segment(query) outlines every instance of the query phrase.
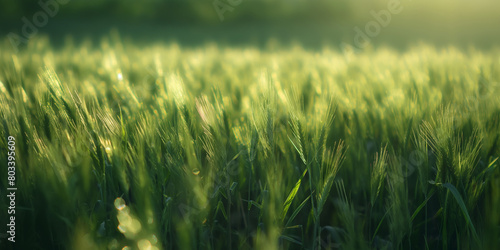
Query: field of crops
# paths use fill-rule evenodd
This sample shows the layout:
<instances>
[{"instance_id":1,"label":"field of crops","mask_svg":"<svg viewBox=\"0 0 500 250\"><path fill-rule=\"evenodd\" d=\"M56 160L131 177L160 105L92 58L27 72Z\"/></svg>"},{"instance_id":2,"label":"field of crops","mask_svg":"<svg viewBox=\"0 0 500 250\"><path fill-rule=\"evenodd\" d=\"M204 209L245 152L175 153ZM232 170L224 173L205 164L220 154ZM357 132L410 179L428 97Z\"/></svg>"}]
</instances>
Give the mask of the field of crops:
<instances>
[{"instance_id":1,"label":"field of crops","mask_svg":"<svg viewBox=\"0 0 500 250\"><path fill-rule=\"evenodd\" d=\"M70 42L55 50L45 37L33 38L25 49L15 53L6 39L0 46L0 145L1 225L8 225L7 167L10 136L15 137L16 189L16 247L22 249L385 249L493 249L500 244L500 174L498 160L500 150L500 51L433 47L424 44L404 51L378 48L355 54L343 53L335 49L308 50L300 46L259 48L220 46L209 44L187 48L175 43L140 46L111 35L100 43ZM6 227L1 227L0 244L6 244Z\"/></svg>"}]
</instances>

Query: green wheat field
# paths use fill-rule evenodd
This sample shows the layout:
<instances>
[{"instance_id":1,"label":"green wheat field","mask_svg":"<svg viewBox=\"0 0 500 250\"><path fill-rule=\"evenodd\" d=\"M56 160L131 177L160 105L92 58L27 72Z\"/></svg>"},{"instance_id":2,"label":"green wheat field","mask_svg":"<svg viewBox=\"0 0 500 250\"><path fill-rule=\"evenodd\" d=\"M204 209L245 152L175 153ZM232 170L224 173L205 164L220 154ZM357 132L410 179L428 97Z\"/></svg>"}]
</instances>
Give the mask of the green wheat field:
<instances>
[{"instance_id":1,"label":"green wheat field","mask_svg":"<svg viewBox=\"0 0 500 250\"><path fill-rule=\"evenodd\" d=\"M16 188L16 248L23 249L493 249L500 244L500 171L498 167L500 146L500 49L460 49L453 47L438 48L424 44L398 51L382 47L357 53L346 53L333 48L310 50L298 45L264 49L250 46L236 47L208 44L188 48L174 42L145 46L123 41L115 33L96 44L67 42L56 50L44 36L32 38L27 47L16 54L6 39L0 46L0 143L1 225L8 224L7 167L10 135L15 138ZM6 226L1 226L0 244L7 244Z\"/></svg>"}]
</instances>

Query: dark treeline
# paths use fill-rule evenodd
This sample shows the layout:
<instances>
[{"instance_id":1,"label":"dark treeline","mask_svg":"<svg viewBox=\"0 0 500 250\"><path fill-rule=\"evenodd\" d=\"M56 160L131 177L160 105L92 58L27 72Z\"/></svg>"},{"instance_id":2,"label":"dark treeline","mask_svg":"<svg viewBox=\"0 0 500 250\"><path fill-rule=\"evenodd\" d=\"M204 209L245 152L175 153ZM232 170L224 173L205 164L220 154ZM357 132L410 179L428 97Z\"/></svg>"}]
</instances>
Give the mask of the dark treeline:
<instances>
[{"instance_id":1,"label":"dark treeline","mask_svg":"<svg viewBox=\"0 0 500 250\"><path fill-rule=\"evenodd\" d=\"M189 23L218 23L220 19L216 9L224 13L224 18L235 22L264 21L284 22L297 21L317 21L337 19L347 19L350 15L351 4L347 1L312 1L296 0L292 1L274 0L169 0L162 1L156 0L135 1L124 0L59 0L63 4L55 18L99 18L104 17L109 18L139 20L144 21L161 21ZM58 0L19 0L15 1L0 1L0 19L7 20L16 20L23 16L30 16L41 10L40 2L45 3Z\"/></svg>"}]
</instances>

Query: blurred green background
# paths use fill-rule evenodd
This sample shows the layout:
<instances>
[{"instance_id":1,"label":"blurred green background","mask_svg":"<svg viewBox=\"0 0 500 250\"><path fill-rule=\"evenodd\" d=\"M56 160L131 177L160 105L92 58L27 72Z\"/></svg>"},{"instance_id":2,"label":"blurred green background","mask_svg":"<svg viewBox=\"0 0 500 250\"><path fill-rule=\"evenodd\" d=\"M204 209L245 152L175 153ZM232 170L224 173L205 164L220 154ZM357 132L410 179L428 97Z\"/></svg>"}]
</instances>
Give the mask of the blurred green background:
<instances>
[{"instance_id":1,"label":"blurred green background","mask_svg":"<svg viewBox=\"0 0 500 250\"><path fill-rule=\"evenodd\" d=\"M60 6L58 13L49 19L48 24L40 28L38 34L48 34L55 45L61 42L68 34L78 39L86 37L98 38L116 28L123 37L139 42L160 42L172 39L186 45L195 45L207 42L215 42L221 44L267 46L270 39L284 45L299 43L307 47L318 48L326 45L339 48L342 42L352 44L356 33L354 27L363 29L367 22L375 20L370 11L386 10L389 0L354 1L340 0L206 0L144 0L140 1L124 0L64 0L69 2ZM487 0L471 1L461 0L421 1L401 0L402 12L392 16L389 25L381 30L379 35L370 40L374 46L387 45L396 48L403 48L421 42L431 43L437 46L455 45L461 47L475 46L481 48L491 48L500 42L500 1ZM22 17L32 20L34 14L42 10L38 0L1 0L0 5L0 36L4 36L10 32L21 34L23 25ZM224 21L221 21L214 7L214 2L225 4L232 10L224 12ZM51 0L40 0L45 3Z\"/></svg>"}]
</instances>

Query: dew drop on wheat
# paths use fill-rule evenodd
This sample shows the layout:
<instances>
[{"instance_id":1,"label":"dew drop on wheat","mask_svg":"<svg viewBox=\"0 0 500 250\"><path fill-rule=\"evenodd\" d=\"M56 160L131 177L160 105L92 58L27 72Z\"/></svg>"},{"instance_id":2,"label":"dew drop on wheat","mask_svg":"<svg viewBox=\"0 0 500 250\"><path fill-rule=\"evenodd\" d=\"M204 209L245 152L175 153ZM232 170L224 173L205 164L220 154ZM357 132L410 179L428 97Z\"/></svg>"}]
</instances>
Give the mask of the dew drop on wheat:
<instances>
[{"instance_id":1,"label":"dew drop on wheat","mask_svg":"<svg viewBox=\"0 0 500 250\"><path fill-rule=\"evenodd\" d=\"M124 209L126 207L125 202L121 197L119 197L115 199L114 204L115 208L120 211Z\"/></svg>"}]
</instances>

